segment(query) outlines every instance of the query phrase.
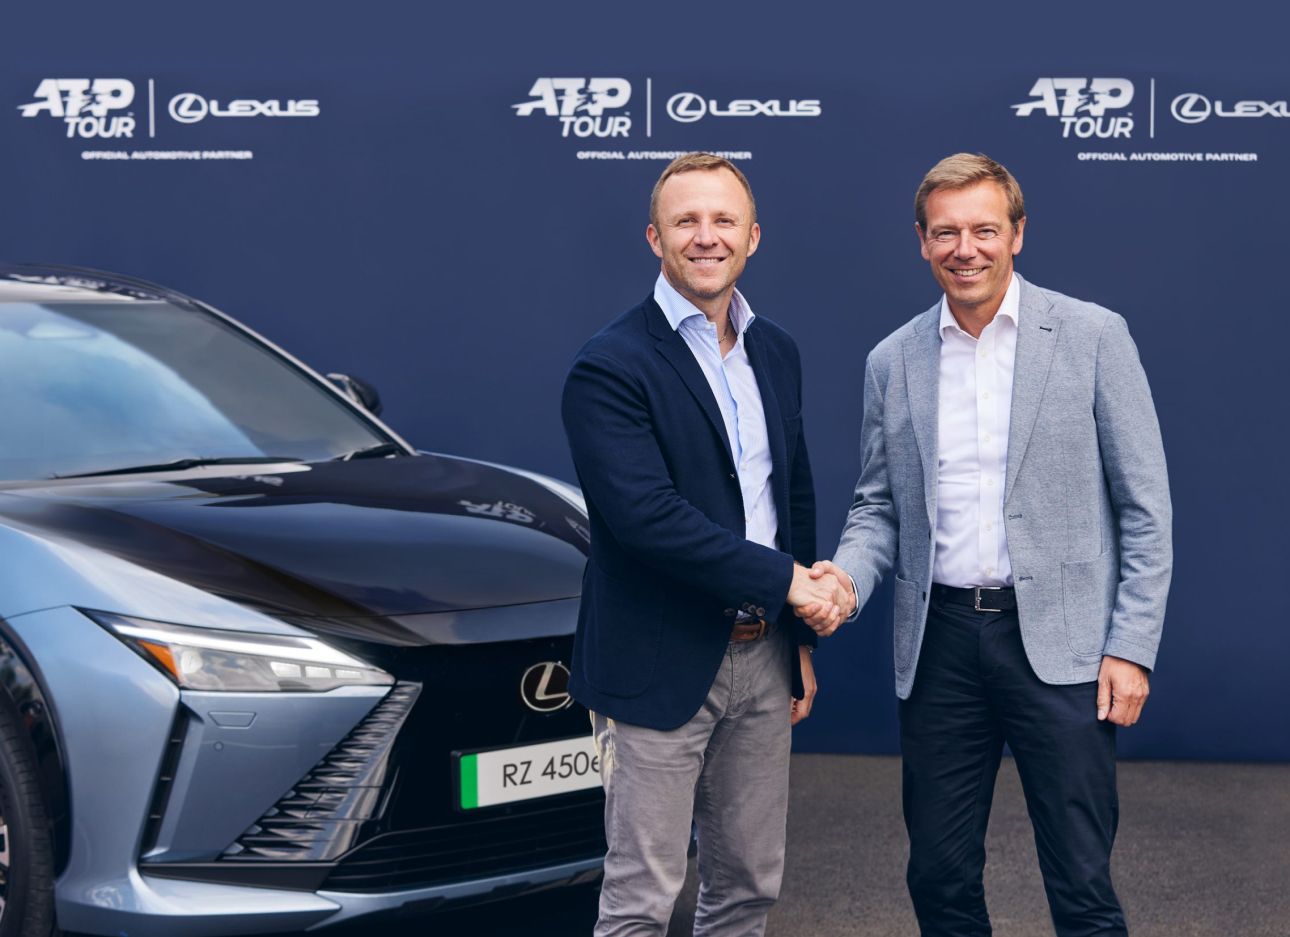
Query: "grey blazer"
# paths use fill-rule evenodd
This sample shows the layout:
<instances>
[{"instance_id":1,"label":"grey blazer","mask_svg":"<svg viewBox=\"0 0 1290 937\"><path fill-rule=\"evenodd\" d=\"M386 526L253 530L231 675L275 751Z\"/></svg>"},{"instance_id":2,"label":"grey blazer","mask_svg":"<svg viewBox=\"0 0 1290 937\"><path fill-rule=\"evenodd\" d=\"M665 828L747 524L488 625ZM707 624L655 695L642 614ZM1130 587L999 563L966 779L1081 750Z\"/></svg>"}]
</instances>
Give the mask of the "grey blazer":
<instances>
[{"instance_id":1,"label":"grey blazer","mask_svg":"<svg viewBox=\"0 0 1290 937\"><path fill-rule=\"evenodd\" d=\"M1102 655L1117 656L1153 669L1161 632L1172 566L1171 510L1163 445L1149 387L1124 319L1109 310L1031 285L1019 277L1021 294L1004 496L1005 527L1024 646L1037 677L1050 684L1069 684L1096 680ZM894 565L894 658L897 695L907 699L913 686L929 601L937 495L937 409L940 346L939 303L881 341L866 362L861 475L834 562L853 577L861 606Z\"/></svg>"}]
</instances>

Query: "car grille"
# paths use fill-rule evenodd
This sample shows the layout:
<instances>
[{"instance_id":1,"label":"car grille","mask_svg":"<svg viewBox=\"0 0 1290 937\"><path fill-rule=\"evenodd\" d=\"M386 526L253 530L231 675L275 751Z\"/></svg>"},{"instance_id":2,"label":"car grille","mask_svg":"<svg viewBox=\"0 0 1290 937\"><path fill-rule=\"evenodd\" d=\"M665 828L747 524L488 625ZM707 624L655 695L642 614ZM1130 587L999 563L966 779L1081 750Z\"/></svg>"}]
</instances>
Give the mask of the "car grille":
<instances>
[{"instance_id":1,"label":"car grille","mask_svg":"<svg viewBox=\"0 0 1290 937\"><path fill-rule=\"evenodd\" d=\"M234 843L225 850L224 858L239 861L269 860L315 862L333 860L345 852L359 839L364 824L380 814L390 753L400 729L414 705L421 688L417 684L400 682L321 762Z\"/></svg>"},{"instance_id":2,"label":"car grille","mask_svg":"<svg viewBox=\"0 0 1290 937\"><path fill-rule=\"evenodd\" d=\"M598 800L547 808L516 816L504 816L466 821L450 825L378 835L346 856L326 880L324 888L339 891L382 891L487 877L602 856L606 849L603 827L603 801Z\"/></svg>"},{"instance_id":3,"label":"car grille","mask_svg":"<svg viewBox=\"0 0 1290 937\"><path fill-rule=\"evenodd\" d=\"M465 810L456 806L454 782L458 753L525 745L589 733L587 710L576 704L557 712L535 712L521 703L520 680L527 669L544 661L568 661L571 639L566 636L494 643L387 649L369 645L361 649L367 659L397 676L396 686L330 753L216 859L197 862L144 863L148 873L178 878L315 890L382 892L474 880L603 857L603 793L597 788L526 801Z\"/></svg>"},{"instance_id":4,"label":"car grille","mask_svg":"<svg viewBox=\"0 0 1290 937\"><path fill-rule=\"evenodd\" d=\"M572 640L568 636L530 640L404 649L378 662L402 681L414 681L424 688L401 731L392 756L395 776L379 826L338 862L324 886L333 890L370 891L406 888L485 877L604 856L603 793L595 789L537 800L464 811L455 808L453 779L456 763L452 753L528 744L590 732L587 711L577 704L555 713L539 713L524 707L519 692L521 677L531 665L544 661L568 661Z\"/></svg>"}]
</instances>

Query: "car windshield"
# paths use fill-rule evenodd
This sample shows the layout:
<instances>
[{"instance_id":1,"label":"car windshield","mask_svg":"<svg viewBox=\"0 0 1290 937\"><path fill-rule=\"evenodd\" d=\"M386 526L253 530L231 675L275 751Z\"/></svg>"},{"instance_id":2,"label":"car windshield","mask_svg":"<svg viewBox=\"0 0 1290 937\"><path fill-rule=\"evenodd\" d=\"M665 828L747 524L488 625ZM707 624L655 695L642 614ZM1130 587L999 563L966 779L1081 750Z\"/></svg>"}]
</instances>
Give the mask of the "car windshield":
<instances>
[{"instance_id":1,"label":"car windshield","mask_svg":"<svg viewBox=\"0 0 1290 937\"><path fill-rule=\"evenodd\" d=\"M0 480L41 479L164 464L273 457L311 462L337 458L389 442L388 438L290 363L215 315L164 301L113 301L39 304L19 302L0 304Z\"/></svg>"}]
</instances>

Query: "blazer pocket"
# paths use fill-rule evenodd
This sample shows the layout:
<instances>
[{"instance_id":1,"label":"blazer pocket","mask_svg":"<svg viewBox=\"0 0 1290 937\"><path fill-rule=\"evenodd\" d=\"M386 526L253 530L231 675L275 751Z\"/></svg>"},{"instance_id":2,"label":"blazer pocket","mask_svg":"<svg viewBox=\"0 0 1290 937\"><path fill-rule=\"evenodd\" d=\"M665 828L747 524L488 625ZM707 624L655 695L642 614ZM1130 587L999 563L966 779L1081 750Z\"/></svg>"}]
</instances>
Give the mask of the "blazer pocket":
<instances>
[{"instance_id":1,"label":"blazer pocket","mask_svg":"<svg viewBox=\"0 0 1290 937\"><path fill-rule=\"evenodd\" d=\"M1092 559L1062 564L1063 611L1068 644L1072 652L1081 657L1100 657L1104 649L1118 582L1118 556L1113 550Z\"/></svg>"},{"instance_id":2,"label":"blazer pocket","mask_svg":"<svg viewBox=\"0 0 1290 937\"><path fill-rule=\"evenodd\" d=\"M666 589L621 579L597 571L589 618L595 621L583 642L588 664L583 671L594 688L607 695L622 698L636 698L648 689L654 680L661 646L662 624L670 610L659 607L666 604Z\"/></svg>"},{"instance_id":3,"label":"blazer pocket","mask_svg":"<svg viewBox=\"0 0 1290 937\"><path fill-rule=\"evenodd\" d=\"M913 663L921 631L921 620L925 615L920 586L916 583L894 575L893 614L893 650L895 667L898 672L907 672Z\"/></svg>"}]
</instances>

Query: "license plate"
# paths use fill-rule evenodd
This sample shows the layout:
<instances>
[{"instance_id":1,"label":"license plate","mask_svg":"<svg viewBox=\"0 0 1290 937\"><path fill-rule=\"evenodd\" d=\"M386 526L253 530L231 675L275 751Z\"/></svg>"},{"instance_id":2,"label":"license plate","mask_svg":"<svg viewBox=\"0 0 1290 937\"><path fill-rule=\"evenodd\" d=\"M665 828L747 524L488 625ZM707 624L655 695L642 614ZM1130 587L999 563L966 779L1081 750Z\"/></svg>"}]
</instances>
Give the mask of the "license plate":
<instances>
[{"instance_id":1,"label":"license plate","mask_svg":"<svg viewBox=\"0 0 1290 937\"><path fill-rule=\"evenodd\" d=\"M589 789L600 785L599 762L592 737L588 735L551 742L457 755L459 809L468 810Z\"/></svg>"}]
</instances>

